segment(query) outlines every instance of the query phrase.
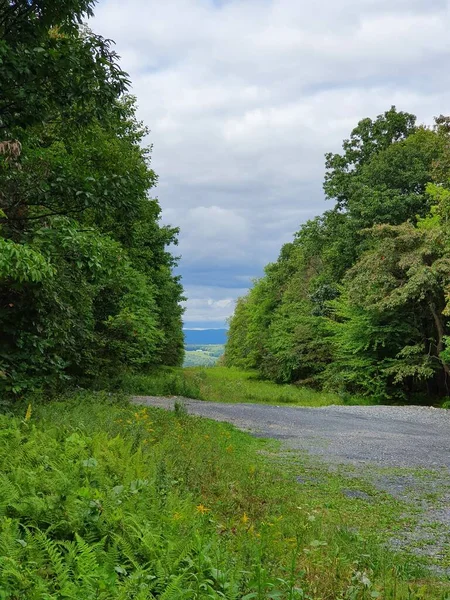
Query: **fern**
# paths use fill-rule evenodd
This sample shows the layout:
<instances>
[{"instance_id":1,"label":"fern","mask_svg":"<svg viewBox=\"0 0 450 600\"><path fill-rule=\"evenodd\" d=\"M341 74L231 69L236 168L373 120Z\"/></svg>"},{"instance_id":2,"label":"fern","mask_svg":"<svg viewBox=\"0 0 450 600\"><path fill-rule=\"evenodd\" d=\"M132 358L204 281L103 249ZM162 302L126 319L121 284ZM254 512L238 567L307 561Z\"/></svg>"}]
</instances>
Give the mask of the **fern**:
<instances>
[{"instance_id":1,"label":"fern","mask_svg":"<svg viewBox=\"0 0 450 600\"><path fill-rule=\"evenodd\" d=\"M190 598L194 598L192 590L187 589L184 587L185 575L181 574L173 578L163 593L159 596L159 600L178 600Z\"/></svg>"},{"instance_id":2,"label":"fern","mask_svg":"<svg viewBox=\"0 0 450 600\"><path fill-rule=\"evenodd\" d=\"M42 549L48 555L54 575L54 584L56 588L62 591L67 589L71 574L66 562L63 556L59 550L56 543L50 539L42 531L38 530L34 532L33 536L36 540L38 544Z\"/></svg>"},{"instance_id":3,"label":"fern","mask_svg":"<svg viewBox=\"0 0 450 600\"><path fill-rule=\"evenodd\" d=\"M99 566L96 555L96 550L101 546L101 542L95 545L89 545L77 534L75 535L77 548L78 551L75 559L77 567L77 576L84 582L93 586L99 569Z\"/></svg>"},{"instance_id":4,"label":"fern","mask_svg":"<svg viewBox=\"0 0 450 600\"><path fill-rule=\"evenodd\" d=\"M0 517L5 516L8 506L14 503L18 499L20 495L17 486L13 484L6 474L0 473Z\"/></svg>"}]
</instances>

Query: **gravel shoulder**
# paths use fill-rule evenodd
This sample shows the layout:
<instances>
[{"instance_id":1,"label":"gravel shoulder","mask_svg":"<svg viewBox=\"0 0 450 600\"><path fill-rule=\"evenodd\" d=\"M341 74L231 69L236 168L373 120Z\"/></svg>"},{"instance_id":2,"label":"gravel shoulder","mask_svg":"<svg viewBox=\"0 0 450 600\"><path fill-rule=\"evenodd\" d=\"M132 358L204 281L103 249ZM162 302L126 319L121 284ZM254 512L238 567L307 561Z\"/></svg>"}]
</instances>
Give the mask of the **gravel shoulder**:
<instances>
[{"instance_id":1,"label":"gravel shoulder","mask_svg":"<svg viewBox=\"0 0 450 600\"><path fill-rule=\"evenodd\" d=\"M361 479L407 505L415 524L392 540L392 545L435 560L445 574L450 574L450 411L425 407L406 406L402 407L380 406L330 406L318 408L290 407L255 404L227 404L207 402L183 398L133 397L135 403L172 410L176 401L183 403L190 414L231 423L240 429L257 436L280 440L285 450L303 455L324 467L324 478L327 470L339 470L345 477ZM361 501L365 501L365 493L361 492Z\"/></svg>"}]
</instances>

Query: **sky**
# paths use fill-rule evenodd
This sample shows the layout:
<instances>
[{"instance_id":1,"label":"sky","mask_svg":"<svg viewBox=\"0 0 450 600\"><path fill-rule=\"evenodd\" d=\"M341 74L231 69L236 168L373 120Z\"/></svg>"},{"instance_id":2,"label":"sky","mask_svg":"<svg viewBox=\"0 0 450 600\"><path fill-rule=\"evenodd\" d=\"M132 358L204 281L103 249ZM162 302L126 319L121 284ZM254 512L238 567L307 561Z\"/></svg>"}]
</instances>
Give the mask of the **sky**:
<instances>
[{"instance_id":1,"label":"sky","mask_svg":"<svg viewBox=\"0 0 450 600\"><path fill-rule=\"evenodd\" d=\"M152 166L160 178L155 193L162 207L163 222L182 228L175 254L182 256L178 268L188 298L183 322L187 328L221 328L233 311L236 298L245 294L253 279L262 276L265 264L276 260L281 247L305 221L331 207L322 192L325 151L339 152L342 142L361 118L374 117L393 106L417 115L419 122L431 124L435 115L450 114L450 0L126 0L99 0L91 26L96 32L115 41L122 67L131 75L133 94L137 96L140 117L151 130L148 141L153 145Z\"/></svg>"}]
</instances>

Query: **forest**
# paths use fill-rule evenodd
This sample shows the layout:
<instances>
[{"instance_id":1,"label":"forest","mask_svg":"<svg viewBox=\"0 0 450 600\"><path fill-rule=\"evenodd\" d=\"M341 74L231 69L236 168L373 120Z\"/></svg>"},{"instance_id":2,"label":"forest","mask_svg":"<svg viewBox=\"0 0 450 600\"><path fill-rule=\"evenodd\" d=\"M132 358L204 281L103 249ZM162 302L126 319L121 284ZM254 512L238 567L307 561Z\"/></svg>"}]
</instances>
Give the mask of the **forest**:
<instances>
[{"instance_id":1,"label":"forest","mask_svg":"<svg viewBox=\"0 0 450 600\"><path fill-rule=\"evenodd\" d=\"M148 129L136 118L136 100L127 93L130 82L121 68L112 42L92 32L83 22L93 14L93 0L18 0L0 4L0 317L0 393L8 396L57 391L70 384L87 383L100 374L182 363L184 353L181 320L182 288L178 277L172 273L177 260L166 250L168 245L177 243L177 229L159 224L161 210L157 200L148 196L158 180L150 165L150 148L142 145Z\"/></svg>"},{"instance_id":2,"label":"forest","mask_svg":"<svg viewBox=\"0 0 450 600\"><path fill-rule=\"evenodd\" d=\"M327 153L325 163L324 193L332 206L325 213L303 224L292 241L282 247L278 260L266 266L264 276L256 281L247 295L239 299L230 327L225 356L227 366L256 369L262 377L280 383L297 383L350 395L363 395L379 402L430 402L448 395L450 382L450 117L438 116L432 127L417 124L415 115L392 108L374 119L366 118L360 121L342 145L342 153Z\"/></svg>"}]
</instances>

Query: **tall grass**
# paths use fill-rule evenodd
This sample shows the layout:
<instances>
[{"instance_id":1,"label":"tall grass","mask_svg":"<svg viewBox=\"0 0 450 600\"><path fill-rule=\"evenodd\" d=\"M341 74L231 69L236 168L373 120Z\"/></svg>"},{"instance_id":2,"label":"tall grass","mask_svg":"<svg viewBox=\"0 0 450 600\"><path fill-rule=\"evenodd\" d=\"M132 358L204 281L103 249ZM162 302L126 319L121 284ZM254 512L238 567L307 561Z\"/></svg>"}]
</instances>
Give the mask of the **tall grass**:
<instances>
[{"instance_id":1,"label":"tall grass","mask_svg":"<svg viewBox=\"0 0 450 600\"><path fill-rule=\"evenodd\" d=\"M137 374L135 373L124 373L120 374L116 377L105 379L99 379L94 383L94 388L98 390L108 390L114 392L124 392L129 394L153 396L180 396L190 398L201 398L201 391L199 385L195 380L185 377L184 370L180 368L160 368L148 373Z\"/></svg>"},{"instance_id":2,"label":"tall grass","mask_svg":"<svg viewBox=\"0 0 450 600\"><path fill-rule=\"evenodd\" d=\"M168 396L173 395L210 401L230 403L264 403L278 405L292 405L316 407L332 405L353 404L370 404L370 399L348 396L342 396L335 393L319 391L296 385L282 385L258 379L257 374L253 371L248 371L235 368L217 367L192 367L183 369L165 368L146 374L125 374L112 379L97 381L97 389L123 390L128 393L136 395L143 395Z\"/></svg>"},{"instance_id":3,"label":"tall grass","mask_svg":"<svg viewBox=\"0 0 450 600\"><path fill-rule=\"evenodd\" d=\"M253 438L225 424L187 416L182 409L172 413L130 405L109 395L79 394L71 398L0 416L0 596L1 600L100 599L266 599L355 600L373 598L392 600L447 599L445 584L434 581L409 557L392 554L381 545L383 528L400 520L402 507L381 495L373 505L343 497L340 478L329 473L323 483L295 484L292 468L298 473L300 466L274 462L276 446Z\"/></svg>"},{"instance_id":4,"label":"tall grass","mask_svg":"<svg viewBox=\"0 0 450 600\"><path fill-rule=\"evenodd\" d=\"M258 379L256 373L235 368L215 367L211 368L189 368L184 370L185 379L199 388L202 399L214 401L237 403L244 402L278 404L289 404L305 406L325 406L333 404L343 404L343 399L335 393L321 392L304 387L293 385L282 385Z\"/></svg>"}]
</instances>

